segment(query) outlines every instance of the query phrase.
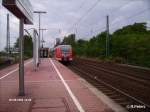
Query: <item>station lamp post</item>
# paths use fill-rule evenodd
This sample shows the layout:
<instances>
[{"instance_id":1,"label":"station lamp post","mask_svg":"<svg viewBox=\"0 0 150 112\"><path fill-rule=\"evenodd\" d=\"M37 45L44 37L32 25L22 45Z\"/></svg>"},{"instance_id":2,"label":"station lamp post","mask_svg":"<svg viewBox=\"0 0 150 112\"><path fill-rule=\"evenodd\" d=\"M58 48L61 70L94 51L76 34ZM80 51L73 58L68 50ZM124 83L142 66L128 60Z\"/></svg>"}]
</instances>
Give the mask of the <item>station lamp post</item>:
<instances>
[{"instance_id":1,"label":"station lamp post","mask_svg":"<svg viewBox=\"0 0 150 112\"><path fill-rule=\"evenodd\" d=\"M42 32L42 37L41 44L42 42L42 47L43 49L43 45L45 41L44 40L44 31L48 30L46 29L40 29Z\"/></svg>"},{"instance_id":2,"label":"station lamp post","mask_svg":"<svg viewBox=\"0 0 150 112\"><path fill-rule=\"evenodd\" d=\"M41 39L40 35L41 36L40 32L41 26L41 14L46 14L48 12L44 11L34 11L35 14L36 12L39 16L39 63L41 63L40 55L40 51L41 45L40 43Z\"/></svg>"}]
</instances>

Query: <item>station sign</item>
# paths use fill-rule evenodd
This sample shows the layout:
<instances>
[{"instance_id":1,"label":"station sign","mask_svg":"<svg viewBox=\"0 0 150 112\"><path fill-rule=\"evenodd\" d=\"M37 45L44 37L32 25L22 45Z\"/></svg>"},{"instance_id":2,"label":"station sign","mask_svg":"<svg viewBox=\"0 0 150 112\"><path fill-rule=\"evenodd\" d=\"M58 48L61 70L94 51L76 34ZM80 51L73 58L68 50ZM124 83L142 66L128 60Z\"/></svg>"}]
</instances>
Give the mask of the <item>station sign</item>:
<instances>
[{"instance_id":1,"label":"station sign","mask_svg":"<svg viewBox=\"0 0 150 112\"><path fill-rule=\"evenodd\" d=\"M17 17L20 19L24 19L24 24L33 24L33 9L31 3L30 4L29 0L2 0L2 5L5 7Z\"/></svg>"}]
</instances>

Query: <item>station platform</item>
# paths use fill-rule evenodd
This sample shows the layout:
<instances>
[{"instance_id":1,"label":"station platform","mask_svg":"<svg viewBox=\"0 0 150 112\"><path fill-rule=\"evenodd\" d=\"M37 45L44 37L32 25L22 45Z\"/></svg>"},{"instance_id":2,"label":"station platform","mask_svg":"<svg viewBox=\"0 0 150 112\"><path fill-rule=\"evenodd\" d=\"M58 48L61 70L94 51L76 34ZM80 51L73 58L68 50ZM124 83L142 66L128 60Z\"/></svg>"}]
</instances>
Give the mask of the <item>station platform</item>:
<instances>
[{"instance_id":1,"label":"station platform","mask_svg":"<svg viewBox=\"0 0 150 112\"><path fill-rule=\"evenodd\" d=\"M41 62L40 67L35 72L33 65L32 60L25 61L25 96L18 96L18 89L19 84L18 79L19 81L18 70L18 65L14 65L2 70L0 70L0 112L113 112L113 110L105 103L92 92L87 85L89 84L86 82L80 77L65 66L55 60L46 58L47 59L42 59Z\"/></svg>"}]
</instances>

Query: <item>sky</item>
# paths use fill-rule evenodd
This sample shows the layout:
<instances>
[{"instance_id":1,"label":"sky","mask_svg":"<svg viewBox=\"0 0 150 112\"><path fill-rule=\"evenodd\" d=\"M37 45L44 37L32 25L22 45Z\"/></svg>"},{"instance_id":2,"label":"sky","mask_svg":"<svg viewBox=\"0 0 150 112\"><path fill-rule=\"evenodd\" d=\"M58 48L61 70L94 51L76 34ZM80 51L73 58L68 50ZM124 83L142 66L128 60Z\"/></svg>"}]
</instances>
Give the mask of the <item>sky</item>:
<instances>
[{"instance_id":1,"label":"sky","mask_svg":"<svg viewBox=\"0 0 150 112\"><path fill-rule=\"evenodd\" d=\"M45 42L44 45L46 47L51 47L55 44L55 40L56 38L60 38L62 40L64 36L74 33L77 35L76 39L86 39L86 40L99 33L106 30L106 16L109 15L110 25L110 33L112 33L116 30L122 27L130 24L134 24L136 22L147 22L148 26L150 26L150 0L28 0L30 1L32 5L34 10L46 11L47 13L46 14L42 14L41 19L41 28L48 29L43 33ZM0 50L3 50L6 45L6 16L8 12L10 15L10 32L11 46L13 46L16 39L19 35L19 20L10 12L1 5L2 0L0 0ZM38 15L34 13L34 25L25 25L25 29L34 28L38 29ZM31 29L29 33L32 33Z\"/></svg>"}]
</instances>

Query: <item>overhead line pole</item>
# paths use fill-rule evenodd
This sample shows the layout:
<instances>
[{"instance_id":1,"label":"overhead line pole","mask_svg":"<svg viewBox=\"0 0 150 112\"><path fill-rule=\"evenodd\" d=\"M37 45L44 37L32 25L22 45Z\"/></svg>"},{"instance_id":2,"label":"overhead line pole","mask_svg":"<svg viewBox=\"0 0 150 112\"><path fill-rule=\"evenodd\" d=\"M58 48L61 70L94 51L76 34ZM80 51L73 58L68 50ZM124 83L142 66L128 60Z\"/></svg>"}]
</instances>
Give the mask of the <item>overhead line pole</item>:
<instances>
[{"instance_id":1,"label":"overhead line pole","mask_svg":"<svg viewBox=\"0 0 150 112\"><path fill-rule=\"evenodd\" d=\"M43 36L43 31L45 30L41 29L42 33L42 40L41 38L42 47L43 49L43 41L44 43Z\"/></svg>"},{"instance_id":2,"label":"overhead line pole","mask_svg":"<svg viewBox=\"0 0 150 112\"><path fill-rule=\"evenodd\" d=\"M78 36L78 32L77 28L75 28L75 32L76 38Z\"/></svg>"},{"instance_id":3,"label":"overhead line pole","mask_svg":"<svg viewBox=\"0 0 150 112\"><path fill-rule=\"evenodd\" d=\"M10 28L9 24L10 26L9 19L9 14L7 14L7 36L6 45L7 57L9 57L10 51Z\"/></svg>"},{"instance_id":4,"label":"overhead line pole","mask_svg":"<svg viewBox=\"0 0 150 112\"><path fill-rule=\"evenodd\" d=\"M41 42L40 44L41 39L41 35L40 31L41 27L41 14L48 13L44 11L35 11L33 12L39 14L39 41L38 39L39 43L39 63L41 63L40 54Z\"/></svg>"},{"instance_id":5,"label":"overhead line pole","mask_svg":"<svg viewBox=\"0 0 150 112\"><path fill-rule=\"evenodd\" d=\"M109 56L110 48L110 42L109 29L109 16L107 14L106 19L106 29L107 27L106 34L107 32L106 37L106 56Z\"/></svg>"},{"instance_id":6,"label":"overhead line pole","mask_svg":"<svg viewBox=\"0 0 150 112\"><path fill-rule=\"evenodd\" d=\"M43 47L44 39L43 34L44 36L44 31L48 30L46 29L40 29L42 32L42 41L41 39L42 45L42 49Z\"/></svg>"}]
</instances>

